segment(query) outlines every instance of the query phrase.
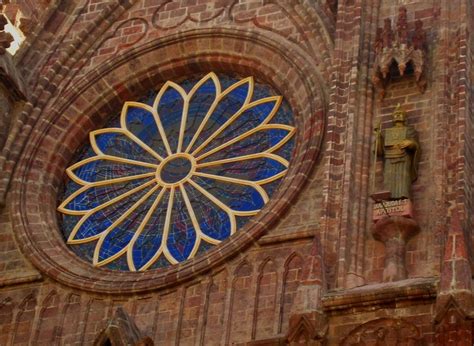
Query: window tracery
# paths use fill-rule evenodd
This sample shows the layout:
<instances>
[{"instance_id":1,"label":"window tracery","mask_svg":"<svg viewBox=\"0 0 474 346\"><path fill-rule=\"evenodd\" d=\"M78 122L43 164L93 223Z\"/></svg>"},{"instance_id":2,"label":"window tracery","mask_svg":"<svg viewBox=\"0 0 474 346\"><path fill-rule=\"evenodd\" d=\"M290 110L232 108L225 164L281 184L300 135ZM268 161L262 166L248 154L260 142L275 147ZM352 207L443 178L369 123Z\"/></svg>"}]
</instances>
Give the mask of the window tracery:
<instances>
[{"instance_id":1,"label":"window tracery","mask_svg":"<svg viewBox=\"0 0 474 346\"><path fill-rule=\"evenodd\" d=\"M104 128L90 133L90 143L79 156L79 160L67 169L68 180L59 209L62 214L62 229L67 242L78 255L90 261L96 266L105 266L111 269L138 271L164 267L184 261L204 252L231 236L266 204L287 171L294 143L294 131L291 108L267 86L255 82L251 77L240 80L229 77L218 78L213 72L199 80L188 80L179 85L173 82L166 82L156 96L149 97L143 102L126 102L119 117L113 120Z\"/></svg>"}]
</instances>

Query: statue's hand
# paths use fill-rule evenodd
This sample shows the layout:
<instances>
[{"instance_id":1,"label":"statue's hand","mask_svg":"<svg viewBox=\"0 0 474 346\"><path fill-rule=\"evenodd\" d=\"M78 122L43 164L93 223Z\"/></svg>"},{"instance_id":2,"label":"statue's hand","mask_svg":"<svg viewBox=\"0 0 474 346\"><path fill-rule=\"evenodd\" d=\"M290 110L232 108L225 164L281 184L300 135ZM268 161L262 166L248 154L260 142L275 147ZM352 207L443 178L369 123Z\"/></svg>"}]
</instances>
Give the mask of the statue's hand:
<instances>
[{"instance_id":1,"label":"statue's hand","mask_svg":"<svg viewBox=\"0 0 474 346\"><path fill-rule=\"evenodd\" d=\"M413 141L409 140L404 140L402 141L397 145L402 149L408 148L412 148L414 145Z\"/></svg>"},{"instance_id":2,"label":"statue's hand","mask_svg":"<svg viewBox=\"0 0 474 346\"><path fill-rule=\"evenodd\" d=\"M373 131L375 134L380 135L381 133L381 124L380 120L379 120L376 125L373 129Z\"/></svg>"}]
</instances>

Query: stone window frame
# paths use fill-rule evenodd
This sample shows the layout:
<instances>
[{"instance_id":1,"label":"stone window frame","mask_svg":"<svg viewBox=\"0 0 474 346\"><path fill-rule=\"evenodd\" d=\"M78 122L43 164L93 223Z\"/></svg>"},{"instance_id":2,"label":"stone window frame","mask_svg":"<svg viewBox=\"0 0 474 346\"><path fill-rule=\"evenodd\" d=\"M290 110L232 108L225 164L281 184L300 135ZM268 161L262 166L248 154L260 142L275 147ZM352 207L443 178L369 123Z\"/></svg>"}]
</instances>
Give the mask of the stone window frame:
<instances>
[{"instance_id":1,"label":"stone window frame","mask_svg":"<svg viewBox=\"0 0 474 346\"><path fill-rule=\"evenodd\" d=\"M10 198L12 202L12 219L18 242L24 254L39 270L53 279L72 287L105 293L137 293L171 286L212 269L244 250L270 229L287 210L303 187L320 153L324 134L326 107L324 87L312 57L295 45L266 34L255 35L253 31L229 29L197 29L153 40L128 51L84 74L78 82L60 89L60 97L43 111L43 120L38 122L24 150L13 178ZM239 233L206 254L165 269L138 273L120 272L94 267L77 257L66 245L59 229L56 209L59 186L63 183L64 173L76 150L85 140L91 130L101 127L107 118L125 102L166 81L208 72L250 75L270 85L286 99L293 109L297 131L295 152L288 173L279 189L260 213L249 221Z\"/></svg>"}]
</instances>

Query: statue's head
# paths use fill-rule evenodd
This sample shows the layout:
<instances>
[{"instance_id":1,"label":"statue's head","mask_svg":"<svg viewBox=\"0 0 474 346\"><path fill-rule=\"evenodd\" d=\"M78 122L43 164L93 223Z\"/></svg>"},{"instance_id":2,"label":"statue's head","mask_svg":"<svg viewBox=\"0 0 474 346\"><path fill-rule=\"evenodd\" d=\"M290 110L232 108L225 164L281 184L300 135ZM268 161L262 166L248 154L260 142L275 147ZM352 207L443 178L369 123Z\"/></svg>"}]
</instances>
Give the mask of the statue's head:
<instances>
[{"instance_id":1,"label":"statue's head","mask_svg":"<svg viewBox=\"0 0 474 346\"><path fill-rule=\"evenodd\" d=\"M423 22L419 19L416 21L415 22L415 30L421 30L423 26Z\"/></svg>"},{"instance_id":2,"label":"statue's head","mask_svg":"<svg viewBox=\"0 0 474 346\"><path fill-rule=\"evenodd\" d=\"M405 124L406 120L406 112L401 108L400 104L398 104L392 116L393 121L396 125L396 123L400 123Z\"/></svg>"}]
</instances>

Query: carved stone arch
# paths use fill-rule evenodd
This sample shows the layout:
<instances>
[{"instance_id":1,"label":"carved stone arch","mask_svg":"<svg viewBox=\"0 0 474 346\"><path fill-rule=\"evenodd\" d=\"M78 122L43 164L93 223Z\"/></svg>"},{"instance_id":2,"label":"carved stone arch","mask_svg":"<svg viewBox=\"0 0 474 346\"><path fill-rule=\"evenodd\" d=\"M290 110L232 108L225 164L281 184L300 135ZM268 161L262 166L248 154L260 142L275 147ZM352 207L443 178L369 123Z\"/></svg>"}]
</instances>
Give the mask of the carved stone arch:
<instances>
[{"instance_id":1,"label":"carved stone arch","mask_svg":"<svg viewBox=\"0 0 474 346\"><path fill-rule=\"evenodd\" d=\"M274 257L268 256L261 262L257 270L256 289L253 318L252 333L252 340L259 340L273 336L276 332L276 322L278 321L277 304L278 280L279 276Z\"/></svg>"},{"instance_id":2,"label":"carved stone arch","mask_svg":"<svg viewBox=\"0 0 474 346\"><path fill-rule=\"evenodd\" d=\"M11 344L16 344L18 340L27 340L30 338L33 328L33 324L35 320L37 303L36 292L31 292L33 293L28 294L19 305L15 318L11 340Z\"/></svg>"},{"instance_id":3,"label":"carved stone arch","mask_svg":"<svg viewBox=\"0 0 474 346\"><path fill-rule=\"evenodd\" d=\"M58 339L62 339L65 345L73 341L70 335L73 335L77 332L80 319L81 303L81 296L74 293L70 293L66 296L64 305L61 313L61 317L60 326L58 332Z\"/></svg>"},{"instance_id":4,"label":"carved stone arch","mask_svg":"<svg viewBox=\"0 0 474 346\"><path fill-rule=\"evenodd\" d=\"M4 345L8 344L10 334L11 330L11 325L13 320L14 306L13 301L9 296L0 302L0 345Z\"/></svg>"},{"instance_id":5,"label":"carved stone arch","mask_svg":"<svg viewBox=\"0 0 474 346\"><path fill-rule=\"evenodd\" d=\"M233 272L233 280L234 280L239 277L244 276L249 276L253 274L253 266L249 263L247 259L244 259L236 266Z\"/></svg>"},{"instance_id":6,"label":"carved stone arch","mask_svg":"<svg viewBox=\"0 0 474 346\"><path fill-rule=\"evenodd\" d=\"M46 296L41 303L41 307L39 311L37 324L35 328L33 341L34 339L39 343L52 344L54 340L57 336L59 331L58 320L60 301L60 297L56 290L52 289Z\"/></svg>"},{"instance_id":7,"label":"carved stone arch","mask_svg":"<svg viewBox=\"0 0 474 346\"><path fill-rule=\"evenodd\" d=\"M275 265L275 261L273 257L271 256L266 256L261 262L258 267L257 272L259 275L264 271L266 266L271 265ZM275 269L276 271L276 268Z\"/></svg>"},{"instance_id":8,"label":"carved stone arch","mask_svg":"<svg viewBox=\"0 0 474 346\"><path fill-rule=\"evenodd\" d=\"M66 285L97 292L124 293L142 292L165 287L187 280L222 263L247 247L256 239L265 233L281 212L287 208L296 197L306 180L315 158L319 153L323 136L326 104L321 77L314 73L312 59L304 50L264 34L256 36L250 30L200 29L169 36L151 41L120 55L86 75L60 94L46 110L39 110L44 121L38 122L23 151L21 164L16 171L12 190L13 222L21 249L36 267ZM166 270L137 273L111 273L100 268L91 270L90 265L81 260L67 248L57 227L56 212L56 195L64 176L64 171L79 145L85 141L89 131L101 126L109 116L119 111L123 102L136 97L167 80L198 73L204 73L210 70L221 72L231 71L238 74L252 75L275 87L289 102L293 109L298 130L296 135L297 149L286 177L279 190L259 214L229 241L203 255ZM39 215L41 222L32 224L26 201L37 200L41 196L52 196L41 205ZM261 55L270 54L275 57L272 61L261 60ZM34 175L36 184L27 183ZM182 52L182 56L176 56L176 50ZM121 286L116 285L117 280L121 280Z\"/></svg>"},{"instance_id":9,"label":"carved stone arch","mask_svg":"<svg viewBox=\"0 0 474 346\"><path fill-rule=\"evenodd\" d=\"M318 57L318 68L323 76L329 80L332 69L332 63L334 56L335 44L334 46L336 24L335 17L327 7L326 4L319 2L308 4L300 4L301 11L305 12L302 21L307 22L313 34L308 33L308 40L313 42L312 54Z\"/></svg>"},{"instance_id":10,"label":"carved stone arch","mask_svg":"<svg viewBox=\"0 0 474 346\"><path fill-rule=\"evenodd\" d=\"M355 328L345 337L341 343L342 346L357 345L371 345L377 343L389 345L423 345L420 330L417 326L410 322L400 318L381 318L369 321Z\"/></svg>"},{"instance_id":11,"label":"carved stone arch","mask_svg":"<svg viewBox=\"0 0 474 346\"><path fill-rule=\"evenodd\" d=\"M203 324L205 327L202 332L200 338L201 345L212 344L221 344L223 341L223 335L215 332L215 330L225 331L226 315L226 308L228 308L230 277L230 271L228 267L224 267L214 273L209 277L205 303L204 310Z\"/></svg>"},{"instance_id":12,"label":"carved stone arch","mask_svg":"<svg viewBox=\"0 0 474 346\"><path fill-rule=\"evenodd\" d=\"M292 252L285 261L284 265L284 269L281 286L280 309L278 332L286 332L289 325L291 310L294 301L297 295L297 291L300 284L303 269L304 257L297 252Z\"/></svg>"},{"instance_id":13,"label":"carved stone arch","mask_svg":"<svg viewBox=\"0 0 474 346\"><path fill-rule=\"evenodd\" d=\"M252 282L254 279L254 269L247 259L243 259L236 267L233 272L233 276L230 291L229 311L226 326L226 331L225 344L231 344L235 341L241 339L245 335L244 339L250 339L251 335L251 331L252 315L254 303L253 298Z\"/></svg>"},{"instance_id":14,"label":"carved stone arch","mask_svg":"<svg viewBox=\"0 0 474 346\"><path fill-rule=\"evenodd\" d=\"M83 11L75 11L73 3L59 2L51 6L41 30L37 28L37 35L30 35L33 41L24 43L24 48L20 50L16 59L19 66L29 66L21 73L28 82L28 100L14 125L10 130L10 134L0 154L0 205L5 204L5 198L17 166L19 159L33 128L38 125L38 120L42 118L43 112L48 107L48 103L53 104L55 98L61 97L61 87L66 88L71 86L60 86L64 80L70 82L80 68L73 68L79 62L85 59L84 55L86 51L91 50L96 42L96 38L128 8L134 4L130 1L124 0L117 0L103 6L101 15L85 24L79 34L68 44L63 44L66 32L70 29L60 25L65 22L73 23L77 17L70 21L66 19L73 11L78 15ZM51 37L55 38L52 48L45 54L44 41L51 41ZM87 6L87 1L83 1L83 7Z\"/></svg>"},{"instance_id":15,"label":"carved stone arch","mask_svg":"<svg viewBox=\"0 0 474 346\"><path fill-rule=\"evenodd\" d=\"M303 256L298 252L292 252L287 258L284 263L284 270L287 271L289 267L289 266L293 261L294 260L298 260L303 261Z\"/></svg>"},{"instance_id":16,"label":"carved stone arch","mask_svg":"<svg viewBox=\"0 0 474 346\"><path fill-rule=\"evenodd\" d=\"M291 266L292 264L297 262L301 262L301 267L303 271L304 267L304 256L303 256L298 252L292 252L287 258L284 263L283 268L283 280L285 280L287 275L288 275L289 270L291 270Z\"/></svg>"}]
</instances>

